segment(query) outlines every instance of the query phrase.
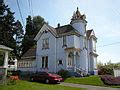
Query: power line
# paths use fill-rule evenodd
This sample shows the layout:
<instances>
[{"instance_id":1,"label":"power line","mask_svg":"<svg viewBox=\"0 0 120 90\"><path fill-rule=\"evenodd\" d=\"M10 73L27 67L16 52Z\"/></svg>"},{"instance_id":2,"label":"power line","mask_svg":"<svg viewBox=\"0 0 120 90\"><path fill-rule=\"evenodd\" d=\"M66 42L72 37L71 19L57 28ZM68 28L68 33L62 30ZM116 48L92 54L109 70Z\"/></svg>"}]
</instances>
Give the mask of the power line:
<instances>
[{"instance_id":1,"label":"power line","mask_svg":"<svg viewBox=\"0 0 120 90\"><path fill-rule=\"evenodd\" d=\"M29 6L30 14L32 17L32 31L34 29L33 26L34 28L33 16L34 18L33 11L32 0L28 0L28 1Z\"/></svg>"},{"instance_id":2,"label":"power line","mask_svg":"<svg viewBox=\"0 0 120 90\"><path fill-rule=\"evenodd\" d=\"M22 13L20 7L18 0L17 0L17 4L20 15L24 28L25 26L24 21L22 15Z\"/></svg>"},{"instance_id":3,"label":"power line","mask_svg":"<svg viewBox=\"0 0 120 90\"><path fill-rule=\"evenodd\" d=\"M34 17L33 11L33 7L32 0L29 1L31 1L31 5L32 17Z\"/></svg>"},{"instance_id":4,"label":"power line","mask_svg":"<svg viewBox=\"0 0 120 90\"><path fill-rule=\"evenodd\" d=\"M120 44L120 42L114 42L116 43L112 43L104 45L98 46L99 47L104 47L113 45Z\"/></svg>"},{"instance_id":5,"label":"power line","mask_svg":"<svg viewBox=\"0 0 120 90\"><path fill-rule=\"evenodd\" d=\"M30 13L31 15L31 9L30 6L31 8L30 1L29 0L28 0L28 4Z\"/></svg>"},{"instance_id":6,"label":"power line","mask_svg":"<svg viewBox=\"0 0 120 90\"><path fill-rule=\"evenodd\" d=\"M33 9L32 0L28 0L28 2L30 14L33 18L34 15L33 14Z\"/></svg>"}]
</instances>

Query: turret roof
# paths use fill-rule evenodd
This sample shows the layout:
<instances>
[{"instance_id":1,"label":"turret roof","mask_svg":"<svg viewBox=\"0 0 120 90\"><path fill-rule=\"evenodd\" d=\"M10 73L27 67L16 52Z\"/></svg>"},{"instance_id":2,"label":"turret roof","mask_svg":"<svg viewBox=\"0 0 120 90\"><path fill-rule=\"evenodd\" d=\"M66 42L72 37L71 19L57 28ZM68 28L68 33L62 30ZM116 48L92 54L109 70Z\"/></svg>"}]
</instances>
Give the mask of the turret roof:
<instances>
[{"instance_id":1,"label":"turret roof","mask_svg":"<svg viewBox=\"0 0 120 90\"><path fill-rule=\"evenodd\" d=\"M77 20L82 19L86 19L86 16L83 14L82 16L81 14L78 8L78 6L76 12L74 12L71 20L75 20L79 19Z\"/></svg>"}]
</instances>

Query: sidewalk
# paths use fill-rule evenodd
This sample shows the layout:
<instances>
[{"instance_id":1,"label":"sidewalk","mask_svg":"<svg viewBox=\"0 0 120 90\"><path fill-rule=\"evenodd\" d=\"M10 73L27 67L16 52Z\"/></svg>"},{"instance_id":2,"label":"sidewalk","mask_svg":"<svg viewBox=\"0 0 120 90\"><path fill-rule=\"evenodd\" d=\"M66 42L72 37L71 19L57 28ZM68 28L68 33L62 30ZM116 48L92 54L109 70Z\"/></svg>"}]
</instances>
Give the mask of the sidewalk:
<instances>
[{"instance_id":1,"label":"sidewalk","mask_svg":"<svg viewBox=\"0 0 120 90\"><path fill-rule=\"evenodd\" d=\"M116 88L104 87L98 86L86 85L77 84L67 83L62 82L60 85L65 86L75 87L82 88L86 88L88 90L120 90L120 88Z\"/></svg>"}]
</instances>

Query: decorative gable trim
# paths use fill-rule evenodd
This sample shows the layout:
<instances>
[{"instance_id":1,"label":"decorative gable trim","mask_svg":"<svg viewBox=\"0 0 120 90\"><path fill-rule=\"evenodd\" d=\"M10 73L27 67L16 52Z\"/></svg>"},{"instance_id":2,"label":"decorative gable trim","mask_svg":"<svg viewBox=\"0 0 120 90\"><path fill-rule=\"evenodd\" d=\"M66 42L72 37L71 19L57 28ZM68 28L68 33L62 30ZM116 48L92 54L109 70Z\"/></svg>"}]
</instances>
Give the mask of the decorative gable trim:
<instances>
[{"instance_id":1,"label":"decorative gable trim","mask_svg":"<svg viewBox=\"0 0 120 90\"><path fill-rule=\"evenodd\" d=\"M55 29L47 24L44 24L43 26L38 33L34 39L34 40L38 41L42 34L48 32L48 31L55 37L57 37L57 35L55 31L57 31Z\"/></svg>"}]
</instances>

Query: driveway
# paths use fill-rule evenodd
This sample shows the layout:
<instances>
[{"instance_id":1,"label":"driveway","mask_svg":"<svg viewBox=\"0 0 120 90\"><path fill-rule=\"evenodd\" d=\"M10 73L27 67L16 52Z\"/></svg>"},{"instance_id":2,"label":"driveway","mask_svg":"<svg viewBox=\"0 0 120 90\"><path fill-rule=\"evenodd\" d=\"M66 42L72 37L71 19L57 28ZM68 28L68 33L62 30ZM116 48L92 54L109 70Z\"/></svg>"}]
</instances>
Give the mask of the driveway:
<instances>
[{"instance_id":1,"label":"driveway","mask_svg":"<svg viewBox=\"0 0 120 90\"><path fill-rule=\"evenodd\" d=\"M104 87L98 86L86 85L77 84L67 83L62 82L60 85L65 86L75 87L82 88L86 88L88 90L120 90L120 88L116 88Z\"/></svg>"}]
</instances>

